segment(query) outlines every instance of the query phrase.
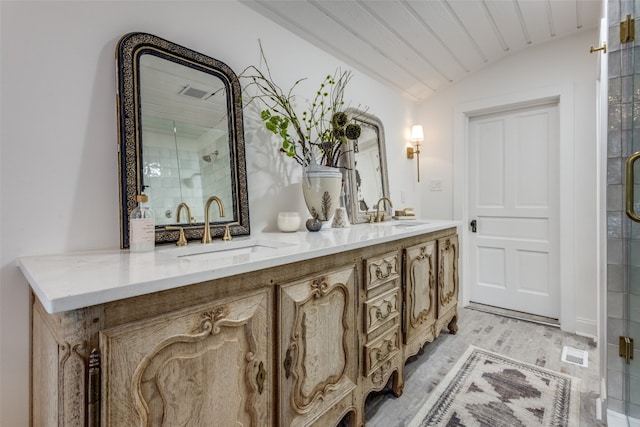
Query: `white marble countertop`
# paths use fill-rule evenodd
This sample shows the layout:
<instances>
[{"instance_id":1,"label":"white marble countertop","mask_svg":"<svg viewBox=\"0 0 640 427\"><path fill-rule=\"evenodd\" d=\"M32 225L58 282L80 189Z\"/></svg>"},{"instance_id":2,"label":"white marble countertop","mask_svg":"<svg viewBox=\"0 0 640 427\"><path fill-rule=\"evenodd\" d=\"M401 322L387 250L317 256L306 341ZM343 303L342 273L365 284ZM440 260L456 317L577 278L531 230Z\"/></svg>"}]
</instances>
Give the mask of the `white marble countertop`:
<instances>
[{"instance_id":1,"label":"white marble countertop","mask_svg":"<svg viewBox=\"0 0 640 427\"><path fill-rule=\"evenodd\" d=\"M193 241L187 247L160 246L152 253L131 253L127 250L92 251L53 255L19 257L17 263L37 297L49 313L62 312L221 278L383 243L458 226L460 222L452 221L415 219L404 221L390 221L374 224L360 224L345 228L322 230L318 232L301 231L290 233L255 233L247 237L236 237L231 242L215 241L207 246Z\"/></svg>"}]
</instances>

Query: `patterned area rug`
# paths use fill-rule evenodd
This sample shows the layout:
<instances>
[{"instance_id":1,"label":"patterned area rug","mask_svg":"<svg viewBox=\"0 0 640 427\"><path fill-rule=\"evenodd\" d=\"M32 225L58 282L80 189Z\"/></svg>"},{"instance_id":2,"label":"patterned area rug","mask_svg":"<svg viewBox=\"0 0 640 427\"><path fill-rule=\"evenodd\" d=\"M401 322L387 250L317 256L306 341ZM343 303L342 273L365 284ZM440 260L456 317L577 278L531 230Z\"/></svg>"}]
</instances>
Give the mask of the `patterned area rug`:
<instances>
[{"instance_id":1,"label":"patterned area rug","mask_svg":"<svg viewBox=\"0 0 640 427\"><path fill-rule=\"evenodd\" d=\"M454 367L437 386L408 427L425 427L429 426L448 427L462 426L466 427L481 426L504 427L559 426L578 426L580 418L579 411L580 388L579 379L518 361L476 347L470 346Z\"/></svg>"}]
</instances>

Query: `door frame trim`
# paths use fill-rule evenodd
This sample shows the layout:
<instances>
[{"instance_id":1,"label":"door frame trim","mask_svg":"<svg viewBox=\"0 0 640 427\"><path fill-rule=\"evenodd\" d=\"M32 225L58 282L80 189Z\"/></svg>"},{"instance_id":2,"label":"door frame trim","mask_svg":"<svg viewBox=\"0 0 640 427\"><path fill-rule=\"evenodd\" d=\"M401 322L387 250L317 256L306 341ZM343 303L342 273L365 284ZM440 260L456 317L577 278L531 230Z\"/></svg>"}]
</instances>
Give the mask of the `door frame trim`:
<instances>
[{"instance_id":1,"label":"door frame trim","mask_svg":"<svg viewBox=\"0 0 640 427\"><path fill-rule=\"evenodd\" d=\"M453 144L453 211L454 219L462 221L463 225L460 229L461 242L460 273L461 304L465 306L469 303L470 285L468 262L469 257L468 200L468 147L469 121L471 117L528 106L534 106L553 102L558 104L559 126L559 169L560 189L559 212L560 294L560 325L562 330L576 332L575 309L573 305L575 293L575 231L574 227L575 205L573 190L575 182L574 173L574 155L575 151L574 128L573 87L569 85L559 85L483 99L457 105L454 109Z\"/></svg>"}]
</instances>

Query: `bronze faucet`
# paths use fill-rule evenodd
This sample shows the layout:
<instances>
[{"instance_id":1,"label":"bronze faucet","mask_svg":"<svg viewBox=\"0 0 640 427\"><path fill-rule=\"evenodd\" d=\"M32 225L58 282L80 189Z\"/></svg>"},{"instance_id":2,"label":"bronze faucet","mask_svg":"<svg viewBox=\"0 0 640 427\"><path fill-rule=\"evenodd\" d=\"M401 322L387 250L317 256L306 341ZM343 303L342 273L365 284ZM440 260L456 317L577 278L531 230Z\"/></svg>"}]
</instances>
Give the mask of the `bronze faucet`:
<instances>
[{"instance_id":1,"label":"bronze faucet","mask_svg":"<svg viewBox=\"0 0 640 427\"><path fill-rule=\"evenodd\" d=\"M380 222L384 221L384 211L383 211L381 216L380 212L380 203L386 200L387 201L389 202L389 207L393 207L392 202L389 198L385 197L381 197L378 201L377 203L376 210L375 222Z\"/></svg>"},{"instance_id":2,"label":"bronze faucet","mask_svg":"<svg viewBox=\"0 0 640 427\"><path fill-rule=\"evenodd\" d=\"M178 206L177 208L176 215L176 223L180 223L181 213L181 212L184 208L186 211L187 219L186 223L191 223L192 219L191 212L189 207L185 202L181 202Z\"/></svg>"},{"instance_id":3,"label":"bronze faucet","mask_svg":"<svg viewBox=\"0 0 640 427\"><path fill-rule=\"evenodd\" d=\"M209 217L209 212L211 203L215 201L218 205L220 217L224 217L224 209L223 204L220 198L216 196L211 196L205 204L205 210L204 215L205 217L203 234L202 241L203 244L211 243L212 239L211 240L211 235Z\"/></svg>"}]
</instances>

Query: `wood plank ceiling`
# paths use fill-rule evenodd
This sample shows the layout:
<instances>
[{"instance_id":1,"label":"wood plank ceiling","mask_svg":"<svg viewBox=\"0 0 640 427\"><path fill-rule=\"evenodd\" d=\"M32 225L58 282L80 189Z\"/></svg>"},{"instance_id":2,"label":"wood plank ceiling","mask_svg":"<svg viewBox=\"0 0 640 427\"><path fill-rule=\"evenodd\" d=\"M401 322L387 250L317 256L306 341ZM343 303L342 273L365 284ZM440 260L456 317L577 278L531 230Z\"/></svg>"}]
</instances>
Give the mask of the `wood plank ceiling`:
<instances>
[{"instance_id":1,"label":"wood plank ceiling","mask_svg":"<svg viewBox=\"0 0 640 427\"><path fill-rule=\"evenodd\" d=\"M416 100L424 100L434 93L460 81L470 74L500 60L510 54L578 32L597 27L601 12L601 0L347 0L240 0L243 4L318 47L342 60L353 68L405 93Z\"/></svg>"}]
</instances>

